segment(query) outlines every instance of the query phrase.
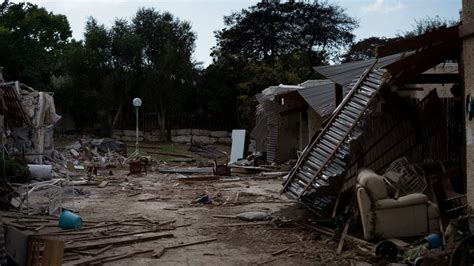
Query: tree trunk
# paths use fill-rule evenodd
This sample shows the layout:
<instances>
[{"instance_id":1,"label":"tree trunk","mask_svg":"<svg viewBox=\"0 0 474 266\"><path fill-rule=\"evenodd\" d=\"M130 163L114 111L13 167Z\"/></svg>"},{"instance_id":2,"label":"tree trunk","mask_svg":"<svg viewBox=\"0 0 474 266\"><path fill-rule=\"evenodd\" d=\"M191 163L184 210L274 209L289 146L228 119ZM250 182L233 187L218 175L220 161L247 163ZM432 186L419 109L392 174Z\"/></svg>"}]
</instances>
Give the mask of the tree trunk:
<instances>
[{"instance_id":1,"label":"tree trunk","mask_svg":"<svg viewBox=\"0 0 474 266\"><path fill-rule=\"evenodd\" d=\"M115 129L115 126L118 120L118 119L120 116L122 109L123 103L121 102L118 107L117 111L112 122L112 130Z\"/></svg>"}]
</instances>

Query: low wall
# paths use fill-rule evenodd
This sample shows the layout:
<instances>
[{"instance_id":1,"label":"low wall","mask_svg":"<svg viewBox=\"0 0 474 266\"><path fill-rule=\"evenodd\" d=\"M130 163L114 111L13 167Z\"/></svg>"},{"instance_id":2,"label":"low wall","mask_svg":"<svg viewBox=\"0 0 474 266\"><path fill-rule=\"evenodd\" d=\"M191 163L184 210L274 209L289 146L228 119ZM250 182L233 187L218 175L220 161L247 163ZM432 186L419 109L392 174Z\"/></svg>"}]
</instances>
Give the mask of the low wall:
<instances>
[{"instance_id":1,"label":"low wall","mask_svg":"<svg viewBox=\"0 0 474 266\"><path fill-rule=\"evenodd\" d=\"M205 144L232 144L231 136L231 132L223 131L214 131L198 129L176 129L171 131L171 142L178 143L188 144L192 143ZM161 135L159 130L154 130L150 132L139 131L139 141L154 142L162 142L167 141L166 136ZM136 142L136 132L133 130L113 130L113 135L111 136L115 139L127 142Z\"/></svg>"}]
</instances>

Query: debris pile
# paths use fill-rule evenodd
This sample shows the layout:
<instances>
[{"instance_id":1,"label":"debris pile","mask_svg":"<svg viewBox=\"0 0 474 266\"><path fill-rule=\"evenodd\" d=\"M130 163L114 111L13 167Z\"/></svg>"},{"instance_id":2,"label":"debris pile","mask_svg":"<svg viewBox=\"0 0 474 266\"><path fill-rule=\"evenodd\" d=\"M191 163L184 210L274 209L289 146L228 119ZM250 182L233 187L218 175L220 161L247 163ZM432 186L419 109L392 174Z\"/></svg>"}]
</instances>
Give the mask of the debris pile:
<instances>
[{"instance_id":1,"label":"debris pile","mask_svg":"<svg viewBox=\"0 0 474 266\"><path fill-rule=\"evenodd\" d=\"M66 177L78 171L81 172L97 169L104 169L122 167L126 161L126 147L124 143L108 138L99 139L83 138L65 147L61 152L57 151L47 158L49 162L54 166L54 170L62 177Z\"/></svg>"}]
</instances>

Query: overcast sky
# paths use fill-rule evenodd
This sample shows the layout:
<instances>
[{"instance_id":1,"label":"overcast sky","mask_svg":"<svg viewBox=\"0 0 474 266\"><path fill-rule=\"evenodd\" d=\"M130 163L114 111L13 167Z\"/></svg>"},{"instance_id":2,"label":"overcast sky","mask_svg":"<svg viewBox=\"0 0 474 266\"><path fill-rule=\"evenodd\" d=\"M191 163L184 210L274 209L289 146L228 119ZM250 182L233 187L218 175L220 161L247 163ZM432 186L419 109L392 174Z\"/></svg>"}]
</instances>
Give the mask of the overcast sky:
<instances>
[{"instance_id":1,"label":"overcast sky","mask_svg":"<svg viewBox=\"0 0 474 266\"><path fill-rule=\"evenodd\" d=\"M85 22L89 16L95 17L99 22L111 26L115 18L132 18L139 7L153 7L159 10L168 11L183 20L189 21L197 35L196 47L194 55L195 60L201 62L206 66L211 62L210 50L215 44L214 31L223 28L223 16L250 6L258 2L257 0L251 1L245 0L108 0L30 0L30 2L40 5L53 12L66 15L72 28L74 38L82 40ZM461 0L329 0L329 2L343 7L349 15L358 19L360 26L355 32L357 40L373 36L380 36L391 37L397 34L412 29L416 19L421 19L428 16L432 17L437 15L450 19L458 19L461 6Z\"/></svg>"}]
</instances>

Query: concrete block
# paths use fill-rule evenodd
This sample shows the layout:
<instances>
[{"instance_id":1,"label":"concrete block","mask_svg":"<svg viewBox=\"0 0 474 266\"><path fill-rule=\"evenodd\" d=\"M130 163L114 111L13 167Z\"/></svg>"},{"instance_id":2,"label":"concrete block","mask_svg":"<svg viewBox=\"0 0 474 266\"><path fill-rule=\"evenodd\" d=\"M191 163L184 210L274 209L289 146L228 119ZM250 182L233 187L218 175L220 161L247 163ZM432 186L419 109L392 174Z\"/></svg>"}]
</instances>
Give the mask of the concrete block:
<instances>
[{"instance_id":1,"label":"concrete block","mask_svg":"<svg viewBox=\"0 0 474 266\"><path fill-rule=\"evenodd\" d=\"M192 136L192 143L207 144L214 144L217 140L216 138L204 136Z\"/></svg>"},{"instance_id":2,"label":"concrete block","mask_svg":"<svg viewBox=\"0 0 474 266\"><path fill-rule=\"evenodd\" d=\"M146 134L144 136L144 140L150 142L158 142L162 141L160 137L161 136L156 135Z\"/></svg>"},{"instance_id":3,"label":"concrete block","mask_svg":"<svg viewBox=\"0 0 474 266\"><path fill-rule=\"evenodd\" d=\"M211 131L209 130L196 129L192 129L192 135L195 136L210 136Z\"/></svg>"},{"instance_id":4,"label":"concrete block","mask_svg":"<svg viewBox=\"0 0 474 266\"><path fill-rule=\"evenodd\" d=\"M124 134L123 130L114 129L112 132L112 135L119 135L120 136L124 135Z\"/></svg>"},{"instance_id":5,"label":"concrete block","mask_svg":"<svg viewBox=\"0 0 474 266\"><path fill-rule=\"evenodd\" d=\"M191 135L191 129L173 129L175 130L171 130L171 134L172 136L185 135Z\"/></svg>"},{"instance_id":6,"label":"concrete block","mask_svg":"<svg viewBox=\"0 0 474 266\"><path fill-rule=\"evenodd\" d=\"M121 139L121 141L131 142L135 142L136 141L136 137L134 136L123 136ZM139 141L143 141L144 139L143 137L139 137Z\"/></svg>"},{"instance_id":7,"label":"concrete block","mask_svg":"<svg viewBox=\"0 0 474 266\"><path fill-rule=\"evenodd\" d=\"M151 131L151 135L157 136L161 135L161 131L159 129L155 129ZM166 134L166 131L163 131L164 134Z\"/></svg>"},{"instance_id":8,"label":"concrete block","mask_svg":"<svg viewBox=\"0 0 474 266\"><path fill-rule=\"evenodd\" d=\"M134 130L123 130L123 135L125 136L132 137L136 136L136 131ZM137 132L139 133L139 137L143 137L144 136L144 132L142 131Z\"/></svg>"},{"instance_id":9,"label":"concrete block","mask_svg":"<svg viewBox=\"0 0 474 266\"><path fill-rule=\"evenodd\" d=\"M228 136L228 132L226 131L211 131L210 135L213 137L219 138L223 137L227 137Z\"/></svg>"},{"instance_id":10,"label":"concrete block","mask_svg":"<svg viewBox=\"0 0 474 266\"><path fill-rule=\"evenodd\" d=\"M222 137L217 139L217 143L224 144L232 144L232 138L230 137Z\"/></svg>"},{"instance_id":11,"label":"concrete block","mask_svg":"<svg viewBox=\"0 0 474 266\"><path fill-rule=\"evenodd\" d=\"M173 136L171 137L171 141L177 143L190 143L192 138L192 136L190 135L180 135L178 136Z\"/></svg>"}]
</instances>

